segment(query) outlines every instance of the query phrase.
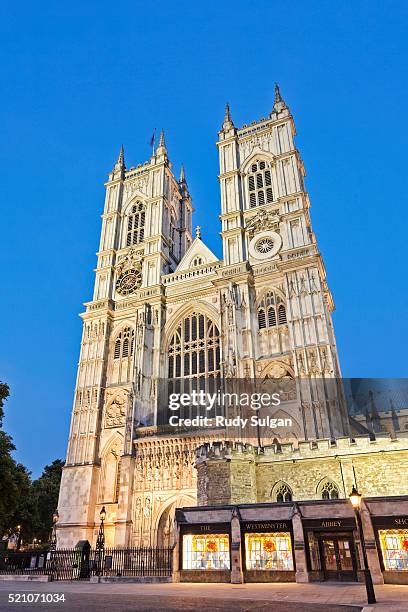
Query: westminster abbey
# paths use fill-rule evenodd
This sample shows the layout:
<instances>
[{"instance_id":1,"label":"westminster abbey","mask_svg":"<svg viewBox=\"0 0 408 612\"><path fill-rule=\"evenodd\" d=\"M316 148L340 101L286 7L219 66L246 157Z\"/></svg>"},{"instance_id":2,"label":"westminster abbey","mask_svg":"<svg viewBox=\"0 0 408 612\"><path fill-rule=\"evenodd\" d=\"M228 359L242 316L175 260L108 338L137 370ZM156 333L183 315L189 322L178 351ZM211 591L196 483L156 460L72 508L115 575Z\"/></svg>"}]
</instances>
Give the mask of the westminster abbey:
<instances>
[{"instance_id":1,"label":"westminster abbey","mask_svg":"<svg viewBox=\"0 0 408 612\"><path fill-rule=\"evenodd\" d=\"M228 104L218 138L222 260L205 245L205 234L219 231L218 223L192 231L192 199L183 167L179 179L173 173L163 131L156 149L148 161L127 169L123 147L107 181L93 296L82 315L83 331L67 453L59 500L58 547L69 547L84 539L95 543L101 508L106 508L105 534L107 546L157 545L168 541L176 508L197 504L196 448L221 437L215 430L194 430L176 433L159 426L160 399L158 389L160 379L225 379L335 379L341 376L332 321L334 306L310 217L310 201L304 184L305 168L295 144L295 124L289 109L276 86L274 104L266 116L240 128L234 125ZM275 435L281 444L348 435L349 425L337 397L314 394L290 397L274 410L273 418L291 418L291 428Z\"/></svg>"}]
</instances>

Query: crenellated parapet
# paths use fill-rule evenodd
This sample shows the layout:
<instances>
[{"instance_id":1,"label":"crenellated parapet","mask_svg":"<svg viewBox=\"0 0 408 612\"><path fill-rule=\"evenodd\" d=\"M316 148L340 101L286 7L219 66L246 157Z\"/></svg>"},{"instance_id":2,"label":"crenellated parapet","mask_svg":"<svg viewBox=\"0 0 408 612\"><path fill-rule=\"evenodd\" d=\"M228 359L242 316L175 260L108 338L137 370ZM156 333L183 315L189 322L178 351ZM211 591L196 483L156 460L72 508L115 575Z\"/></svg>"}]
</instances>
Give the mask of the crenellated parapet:
<instances>
[{"instance_id":1,"label":"crenellated parapet","mask_svg":"<svg viewBox=\"0 0 408 612\"><path fill-rule=\"evenodd\" d=\"M333 439L304 440L297 443L276 444L260 447L245 443L225 441L201 444L195 451L195 464L197 471L197 491L199 505L206 505L279 501L277 496L283 485L290 493L293 500L321 499L324 489L336 490L338 498L346 498L356 481L364 496L395 494L403 495L408 494L406 475L408 468L408 432L400 432L397 438L393 438L387 433L379 433L374 440L368 436L344 437Z\"/></svg>"}]
</instances>

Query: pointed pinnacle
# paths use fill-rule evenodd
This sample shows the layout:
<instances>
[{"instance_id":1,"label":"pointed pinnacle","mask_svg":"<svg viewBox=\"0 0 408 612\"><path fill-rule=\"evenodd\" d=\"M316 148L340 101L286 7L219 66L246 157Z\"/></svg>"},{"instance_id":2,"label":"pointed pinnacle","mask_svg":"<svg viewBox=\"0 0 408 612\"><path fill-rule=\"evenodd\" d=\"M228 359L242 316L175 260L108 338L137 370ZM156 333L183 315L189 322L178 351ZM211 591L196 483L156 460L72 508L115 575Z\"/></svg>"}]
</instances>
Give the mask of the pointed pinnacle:
<instances>
[{"instance_id":1,"label":"pointed pinnacle","mask_svg":"<svg viewBox=\"0 0 408 612\"><path fill-rule=\"evenodd\" d=\"M272 112L280 113L283 110L288 108L284 100L281 95L279 86L276 82L275 85L275 98L273 107Z\"/></svg>"},{"instance_id":2,"label":"pointed pinnacle","mask_svg":"<svg viewBox=\"0 0 408 612\"><path fill-rule=\"evenodd\" d=\"M231 117L229 103L227 103L226 106L224 119L222 127L223 130L227 131L234 127L234 124Z\"/></svg>"},{"instance_id":3,"label":"pointed pinnacle","mask_svg":"<svg viewBox=\"0 0 408 612\"><path fill-rule=\"evenodd\" d=\"M123 145L122 143L120 150L115 166L115 168L125 169L124 149Z\"/></svg>"},{"instance_id":4,"label":"pointed pinnacle","mask_svg":"<svg viewBox=\"0 0 408 612\"><path fill-rule=\"evenodd\" d=\"M165 147L164 131L163 127L160 134L159 146L163 146Z\"/></svg>"},{"instance_id":5,"label":"pointed pinnacle","mask_svg":"<svg viewBox=\"0 0 408 612\"><path fill-rule=\"evenodd\" d=\"M184 165L182 164L180 173L180 177L179 182L182 183L186 183L185 174Z\"/></svg>"}]
</instances>

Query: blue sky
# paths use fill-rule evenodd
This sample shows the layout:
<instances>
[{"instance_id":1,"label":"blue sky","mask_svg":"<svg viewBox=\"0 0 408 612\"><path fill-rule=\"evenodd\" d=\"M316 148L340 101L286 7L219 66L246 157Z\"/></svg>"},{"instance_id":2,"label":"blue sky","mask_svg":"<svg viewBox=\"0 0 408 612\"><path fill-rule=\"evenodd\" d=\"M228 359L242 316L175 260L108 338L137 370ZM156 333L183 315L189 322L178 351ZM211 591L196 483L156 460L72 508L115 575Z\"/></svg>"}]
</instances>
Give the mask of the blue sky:
<instances>
[{"instance_id":1,"label":"blue sky","mask_svg":"<svg viewBox=\"0 0 408 612\"><path fill-rule=\"evenodd\" d=\"M154 127L165 129L169 153L177 173L183 161L196 210L194 222L203 226L203 239L221 256L216 140L227 99L237 126L266 115L272 107L275 80L296 118L297 144L305 161L313 222L337 308L334 321L344 376L407 376L407 205L405 192L407 125L407 4L403 2L294 2L284 5L276 1L172 2L72 2L6 4L0 10L0 31L2 66L0 120L2 299L0 377L12 386L5 425L17 445L16 457L37 475L45 463L65 454L81 332L82 303L91 298L104 195L103 184L123 141L128 167L149 158L149 138Z\"/></svg>"}]
</instances>

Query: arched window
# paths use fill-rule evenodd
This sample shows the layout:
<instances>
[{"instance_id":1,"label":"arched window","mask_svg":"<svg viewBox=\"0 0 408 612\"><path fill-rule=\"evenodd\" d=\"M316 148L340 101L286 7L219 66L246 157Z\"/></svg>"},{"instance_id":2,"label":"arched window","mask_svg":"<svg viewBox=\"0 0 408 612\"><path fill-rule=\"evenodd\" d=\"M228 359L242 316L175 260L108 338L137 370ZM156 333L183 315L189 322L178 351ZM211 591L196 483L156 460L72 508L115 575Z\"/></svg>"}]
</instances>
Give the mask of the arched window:
<instances>
[{"instance_id":1,"label":"arched window","mask_svg":"<svg viewBox=\"0 0 408 612\"><path fill-rule=\"evenodd\" d=\"M180 323L170 340L169 349L169 360L168 375L169 379L182 378L218 377L220 373L220 336L218 328L213 321L204 314L193 312Z\"/></svg>"},{"instance_id":2,"label":"arched window","mask_svg":"<svg viewBox=\"0 0 408 612\"><path fill-rule=\"evenodd\" d=\"M249 207L252 208L273 202L272 180L270 164L268 162L261 160L256 160L251 165L249 170L248 179Z\"/></svg>"},{"instance_id":3,"label":"arched window","mask_svg":"<svg viewBox=\"0 0 408 612\"><path fill-rule=\"evenodd\" d=\"M339 499L339 491L337 487L332 481L328 480L321 484L319 488L320 490L321 497L323 500L338 499Z\"/></svg>"},{"instance_id":4,"label":"arched window","mask_svg":"<svg viewBox=\"0 0 408 612\"><path fill-rule=\"evenodd\" d=\"M197 256L193 258L191 263L191 267L194 267L202 265L205 263L204 258L200 256Z\"/></svg>"},{"instance_id":5,"label":"arched window","mask_svg":"<svg viewBox=\"0 0 408 612\"><path fill-rule=\"evenodd\" d=\"M258 306L258 324L260 329L282 326L287 324L286 308L282 298L273 291L269 291L264 296Z\"/></svg>"},{"instance_id":6,"label":"arched window","mask_svg":"<svg viewBox=\"0 0 408 612\"><path fill-rule=\"evenodd\" d=\"M139 202L132 206L130 213L128 217L127 234L126 245L131 246L139 243L143 241L144 237L145 215L145 207L143 203Z\"/></svg>"},{"instance_id":7,"label":"arched window","mask_svg":"<svg viewBox=\"0 0 408 612\"><path fill-rule=\"evenodd\" d=\"M125 327L120 333L117 338L115 342L114 349L114 359L118 359L132 356L134 348L134 330L129 327Z\"/></svg>"},{"instance_id":8,"label":"arched window","mask_svg":"<svg viewBox=\"0 0 408 612\"><path fill-rule=\"evenodd\" d=\"M276 501L281 503L284 502L290 502L294 499L293 498L292 492L289 486L285 483L281 483L276 489L275 491Z\"/></svg>"}]
</instances>

